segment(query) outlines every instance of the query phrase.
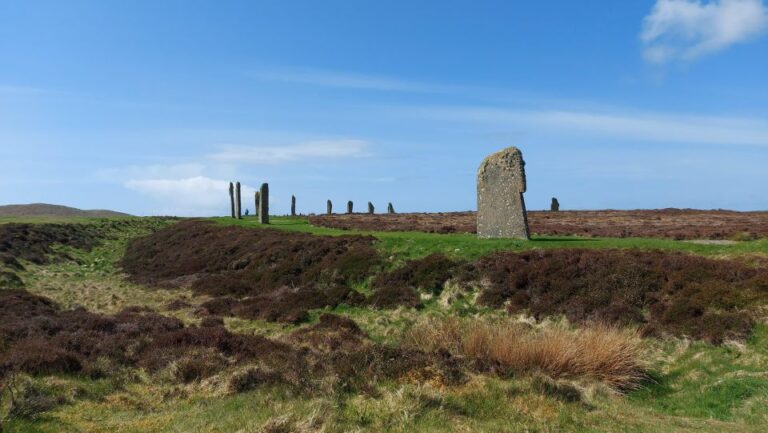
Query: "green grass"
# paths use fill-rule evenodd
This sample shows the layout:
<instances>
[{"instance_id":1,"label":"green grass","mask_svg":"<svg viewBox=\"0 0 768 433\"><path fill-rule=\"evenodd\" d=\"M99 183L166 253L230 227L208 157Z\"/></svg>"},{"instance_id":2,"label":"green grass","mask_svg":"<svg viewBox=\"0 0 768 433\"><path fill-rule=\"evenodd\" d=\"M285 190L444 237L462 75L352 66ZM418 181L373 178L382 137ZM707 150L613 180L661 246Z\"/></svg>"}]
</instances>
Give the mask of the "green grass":
<instances>
[{"instance_id":1,"label":"green grass","mask_svg":"<svg viewBox=\"0 0 768 433\"><path fill-rule=\"evenodd\" d=\"M192 296L190 292L175 290L149 289L135 285L124 278L118 264L130 239L150 233L155 230L173 223L175 221L158 218L122 218L135 223L106 229L108 238L90 251L58 247L75 260L71 261L56 262L42 266L24 262L26 270L19 273L28 290L33 293L51 298L64 308L83 307L91 311L108 314L113 314L129 306L140 305L162 310L167 303L173 300ZM101 224L119 220L119 218L91 218L83 219L82 223ZM176 315L187 322L197 321L184 311Z\"/></svg>"},{"instance_id":2,"label":"green grass","mask_svg":"<svg viewBox=\"0 0 768 433\"><path fill-rule=\"evenodd\" d=\"M667 349L674 358L672 362L660 363L658 376L654 382L631 396L632 400L666 414L683 417L706 418L726 421L739 418L752 425L768 424L768 413L764 409L768 404L768 325L762 324L757 326L745 346L731 345L716 347L700 343L691 344L685 351L674 353L674 346Z\"/></svg>"},{"instance_id":3,"label":"green grass","mask_svg":"<svg viewBox=\"0 0 768 433\"><path fill-rule=\"evenodd\" d=\"M450 386L406 381L381 383L369 393L322 395L296 394L282 387L263 388L238 395L226 391L226 372L205 381L182 385L139 374L125 384L76 376L33 378L63 396L61 404L34 420L5 419L0 432L79 432L242 433L261 432L266 423L285 426L283 431L368 432L657 432L763 432L768 419L768 325L760 324L745 344L711 345L680 340L648 340L647 358L655 379L628 395L619 395L596 382L566 381L581 391L582 400L569 403L534 386L532 377L510 377L474 376L464 385ZM90 252L69 250L79 261L27 267L22 276L32 292L51 297L65 307L84 306L91 311L113 313L129 305L145 305L193 324L197 319L190 308L171 313L162 309L168 301L183 297L195 305L204 299L182 291L149 289L126 282L116 265L130 238L145 234L159 227L147 219L147 224L128 227ZM701 245L678 241L653 239L618 239L535 236L531 241L481 240L472 235L346 231L310 226L304 218L273 217L271 228L324 235L367 234L378 238L377 247L395 262L440 251L460 259L474 259L492 251L540 248L635 248L677 250L711 256L737 256L747 254L768 254L768 240L744 242L732 245ZM312 321L326 310L354 319L377 342L396 343L404 331L427 315L491 316L504 314L463 300L445 308L432 298L422 310L402 309L381 311L341 305L333 309L312 311ZM233 331L279 337L297 326L230 318L225 323ZM260 228L254 219L215 218L221 224ZM23 222L70 222L97 223L104 219L28 220Z\"/></svg>"},{"instance_id":4,"label":"green grass","mask_svg":"<svg viewBox=\"0 0 768 433\"><path fill-rule=\"evenodd\" d=\"M664 239L638 238L589 238L573 236L533 236L530 241L503 239L481 239L471 234L440 234L416 232L384 232L349 230L344 230L312 226L304 217L271 217L269 227L282 230L333 236L356 234L375 236L378 240L378 248L387 255L393 255L400 259L412 259L439 252L457 258L472 260L494 251L504 250L517 251L532 249L585 248L629 248L675 250L710 256L716 255L731 256L755 253L768 254L768 239L740 242L728 245L712 245ZM265 228L254 218L246 218L239 220L228 218L211 218L219 224L258 228Z\"/></svg>"}]
</instances>

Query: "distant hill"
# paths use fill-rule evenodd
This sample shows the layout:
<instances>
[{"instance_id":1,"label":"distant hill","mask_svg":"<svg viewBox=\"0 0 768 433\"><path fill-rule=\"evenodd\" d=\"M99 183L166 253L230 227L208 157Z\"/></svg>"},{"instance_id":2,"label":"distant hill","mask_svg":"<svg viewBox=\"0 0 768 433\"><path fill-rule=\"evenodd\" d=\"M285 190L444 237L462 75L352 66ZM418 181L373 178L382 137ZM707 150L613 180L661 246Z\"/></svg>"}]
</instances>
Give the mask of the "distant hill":
<instances>
[{"instance_id":1,"label":"distant hill","mask_svg":"<svg viewBox=\"0 0 768 433\"><path fill-rule=\"evenodd\" d=\"M40 203L34 203L32 204L17 204L0 206L0 217L121 217L130 216L129 214L107 210L83 210L66 206Z\"/></svg>"}]
</instances>

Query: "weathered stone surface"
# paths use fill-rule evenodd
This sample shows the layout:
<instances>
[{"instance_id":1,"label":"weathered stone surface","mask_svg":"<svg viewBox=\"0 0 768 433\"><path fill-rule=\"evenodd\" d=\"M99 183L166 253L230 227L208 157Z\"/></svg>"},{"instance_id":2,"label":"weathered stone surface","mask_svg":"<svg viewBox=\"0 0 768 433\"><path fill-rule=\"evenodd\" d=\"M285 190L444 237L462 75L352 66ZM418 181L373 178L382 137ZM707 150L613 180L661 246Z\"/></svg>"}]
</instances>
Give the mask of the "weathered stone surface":
<instances>
[{"instance_id":1,"label":"weathered stone surface","mask_svg":"<svg viewBox=\"0 0 768 433\"><path fill-rule=\"evenodd\" d=\"M242 217L242 211L241 206L242 208L241 195L241 185L239 181L237 181L235 187L235 194L236 198L235 203L236 215L237 219L241 219Z\"/></svg>"},{"instance_id":2,"label":"weathered stone surface","mask_svg":"<svg viewBox=\"0 0 768 433\"><path fill-rule=\"evenodd\" d=\"M331 200L327 200L327 209L326 213L329 215L331 215L333 212L333 207L332 202Z\"/></svg>"},{"instance_id":3,"label":"weathered stone surface","mask_svg":"<svg viewBox=\"0 0 768 433\"><path fill-rule=\"evenodd\" d=\"M352 214L353 212L353 203L352 201L348 201L347 206L347 214Z\"/></svg>"},{"instance_id":4,"label":"weathered stone surface","mask_svg":"<svg viewBox=\"0 0 768 433\"><path fill-rule=\"evenodd\" d=\"M368 202L368 214L374 214L375 209L373 204L370 202Z\"/></svg>"},{"instance_id":5,"label":"weathered stone surface","mask_svg":"<svg viewBox=\"0 0 768 433\"><path fill-rule=\"evenodd\" d=\"M394 208L391 202L389 204L388 202L387 212L390 214L394 214L395 212Z\"/></svg>"},{"instance_id":6,"label":"weathered stone surface","mask_svg":"<svg viewBox=\"0 0 768 433\"><path fill-rule=\"evenodd\" d=\"M259 195L259 211L258 216L260 224L269 224L269 188L267 183L263 183L260 188Z\"/></svg>"},{"instance_id":7,"label":"weathered stone surface","mask_svg":"<svg viewBox=\"0 0 768 433\"><path fill-rule=\"evenodd\" d=\"M260 206L259 207L260 197L260 193L261 192L257 191L255 193L255 209L254 214L258 219L259 214L259 210Z\"/></svg>"},{"instance_id":8,"label":"weathered stone surface","mask_svg":"<svg viewBox=\"0 0 768 433\"><path fill-rule=\"evenodd\" d=\"M557 198L553 197L551 203L550 211L555 212L559 211L560 206L558 201Z\"/></svg>"},{"instance_id":9,"label":"weathered stone surface","mask_svg":"<svg viewBox=\"0 0 768 433\"><path fill-rule=\"evenodd\" d=\"M292 195L291 198L291 216L296 216L296 199L295 195Z\"/></svg>"},{"instance_id":10,"label":"weathered stone surface","mask_svg":"<svg viewBox=\"0 0 768 433\"><path fill-rule=\"evenodd\" d=\"M478 236L484 238L508 238L529 239L529 233L526 210L523 195L526 190L525 165L521 151L515 147L510 147L486 157L480 166L477 177L477 196L478 202L477 225Z\"/></svg>"},{"instance_id":11,"label":"weathered stone surface","mask_svg":"<svg viewBox=\"0 0 768 433\"><path fill-rule=\"evenodd\" d=\"M236 218L235 202L234 193L234 185L231 181L229 184L229 190L231 209L231 216L232 218Z\"/></svg>"}]
</instances>

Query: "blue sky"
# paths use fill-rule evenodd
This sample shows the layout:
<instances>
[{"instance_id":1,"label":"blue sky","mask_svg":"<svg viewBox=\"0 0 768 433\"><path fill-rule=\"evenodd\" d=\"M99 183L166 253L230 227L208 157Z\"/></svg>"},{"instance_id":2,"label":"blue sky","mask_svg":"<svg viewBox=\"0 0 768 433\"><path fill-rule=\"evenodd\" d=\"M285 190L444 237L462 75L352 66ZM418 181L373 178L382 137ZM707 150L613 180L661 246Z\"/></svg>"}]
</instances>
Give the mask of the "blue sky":
<instances>
[{"instance_id":1,"label":"blue sky","mask_svg":"<svg viewBox=\"0 0 768 433\"><path fill-rule=\"evenodd\" d=\"M527 165L529 209L544 209L555 195L565 209L690 207L768 210L768 6L762 0L386 1L16 1L0 2L0 203L50 202L85 208L108 208L138 214L216 215L228 212L227 181L241 180L249 208L254 187L269 181L274 212L286 213L291 193L297 195L299 212L322 212L329 197L339 209L350 198L360 210L370 200L382 211L391 200L398 211L446 211L475 209L475 171L485 155L512 144L522 149Z\"/></svg>"}]
</instances>

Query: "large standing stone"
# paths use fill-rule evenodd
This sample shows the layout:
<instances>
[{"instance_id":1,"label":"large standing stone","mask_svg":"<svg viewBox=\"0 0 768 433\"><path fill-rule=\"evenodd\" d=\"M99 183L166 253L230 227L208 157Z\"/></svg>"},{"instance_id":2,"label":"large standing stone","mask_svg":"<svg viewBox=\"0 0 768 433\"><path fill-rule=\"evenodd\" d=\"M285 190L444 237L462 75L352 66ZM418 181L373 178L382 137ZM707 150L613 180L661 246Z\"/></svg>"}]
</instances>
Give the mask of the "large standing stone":
<instances>
[{"instance_id":1,"label":"large standing stone","mask_svg":"<svg viewBox=\"0 0 768 433\"><path fill-rule=\"evenodd\" d=\"M526 181L524 167L525 163L520 150L515 147L510 147L486 157L480 166L477 177L477 196L478 202L477 225L478 236L482 238L508 238L529 239L529 233L526 210L523 195L526 190Z\"/></svg>"},{"instance_id":2,"label":"large standing stone","mask_svg":"<svg viewBox=\"0 0 768 433\"><path fill-rule=\"evenodd\" d=\"M259 195L259 211L258 216L260 224L269 224L269 188L267 183L263 183L260 188Z\"/></svg>"},{"instance_id":3,"label":"large standing stone","mask_svg":"<svg viewBox=\"0 0 768 433\"><path fill-rule=\"evenodd\" d=\"M327 200L327 215L332 215L333 206L331 200Z\"/></svg>"},{"instance_id":4,"label":"large standing stone","mask_svg":"<svg viewBox=\"0 0 768 433\"><path fill-rule=\"evenodd\" d=\"M395 212L394 208L392 202L388 203L387 212L390 214L394 214Z\"/></svg>"},{"instance_id":5,"label":"large standing stone","mask_svg":"<svg viewBox=\"0 0 768 433\"><path fill-rule=\"evenodd\" d=\"M237 219L241 219L242 217L242 212L241 205L242 207L241 196L241 186L240 181L236 182L235 191L236 199L235 204Z\"/></svg>"},{"instance_id":6,"label":"large standing stone","mask_svg":"<svg viewBox=\"0 0 768 433\"><path fill-rule=\"evenodd\" d=\"M258 219L259 214L259 210L260 206L259 207L260 197L260 193L259 191L255 191L255 209L254 214Z\"/></svg>"},{"instance_id":7,"label":"large standing stone","mask_svg":"<svg viewBox=\"0 0 768 433\"><path fill-rule=\"evenodd\" d=\"M558 212L560 207L559 202L557 199L558 198L553 197L551 201L551 204L550 211L554 212Z\"/></svg>"},{"instance_id":8,"label":"large standing stone","mask_svg":"<svg viewBox=\"0 0 768 433\"><path fill-rule=\"evenodd\" d=\"M352 214L353 212L353 201L349 200L347 204L347 214Z\"/></svg>"},{"instance_id":9,"label":"large standing stone","mask_svg":"<svg viewBox=\"0 0 768 433\"><path fill-rule=\"evenodd\" d=\"M292 195L291 198L291 216L296 216L296 199L295 195Z\"/></svg>"},{"instance_id":10,"label":"large standing stone","mask_svg":"<svg viewBox=\"0 0 768 433\"><path fill-rule=\"evenodd\" d=\"M368 214L374 214L374 205L370 202L368 202Z\"/></svg>"},{"instance_id":11,"label":"large standing stone","mask_svg":"<svg viewBox=\"0 0 768 433\"><path fill-rule=\"evenodd\" d=\"M234 191L234 185L231 181L229 184L229 190L231 209L231 216L232 218L236 218L235 202Z\"/></svg>"}]
</instances>

